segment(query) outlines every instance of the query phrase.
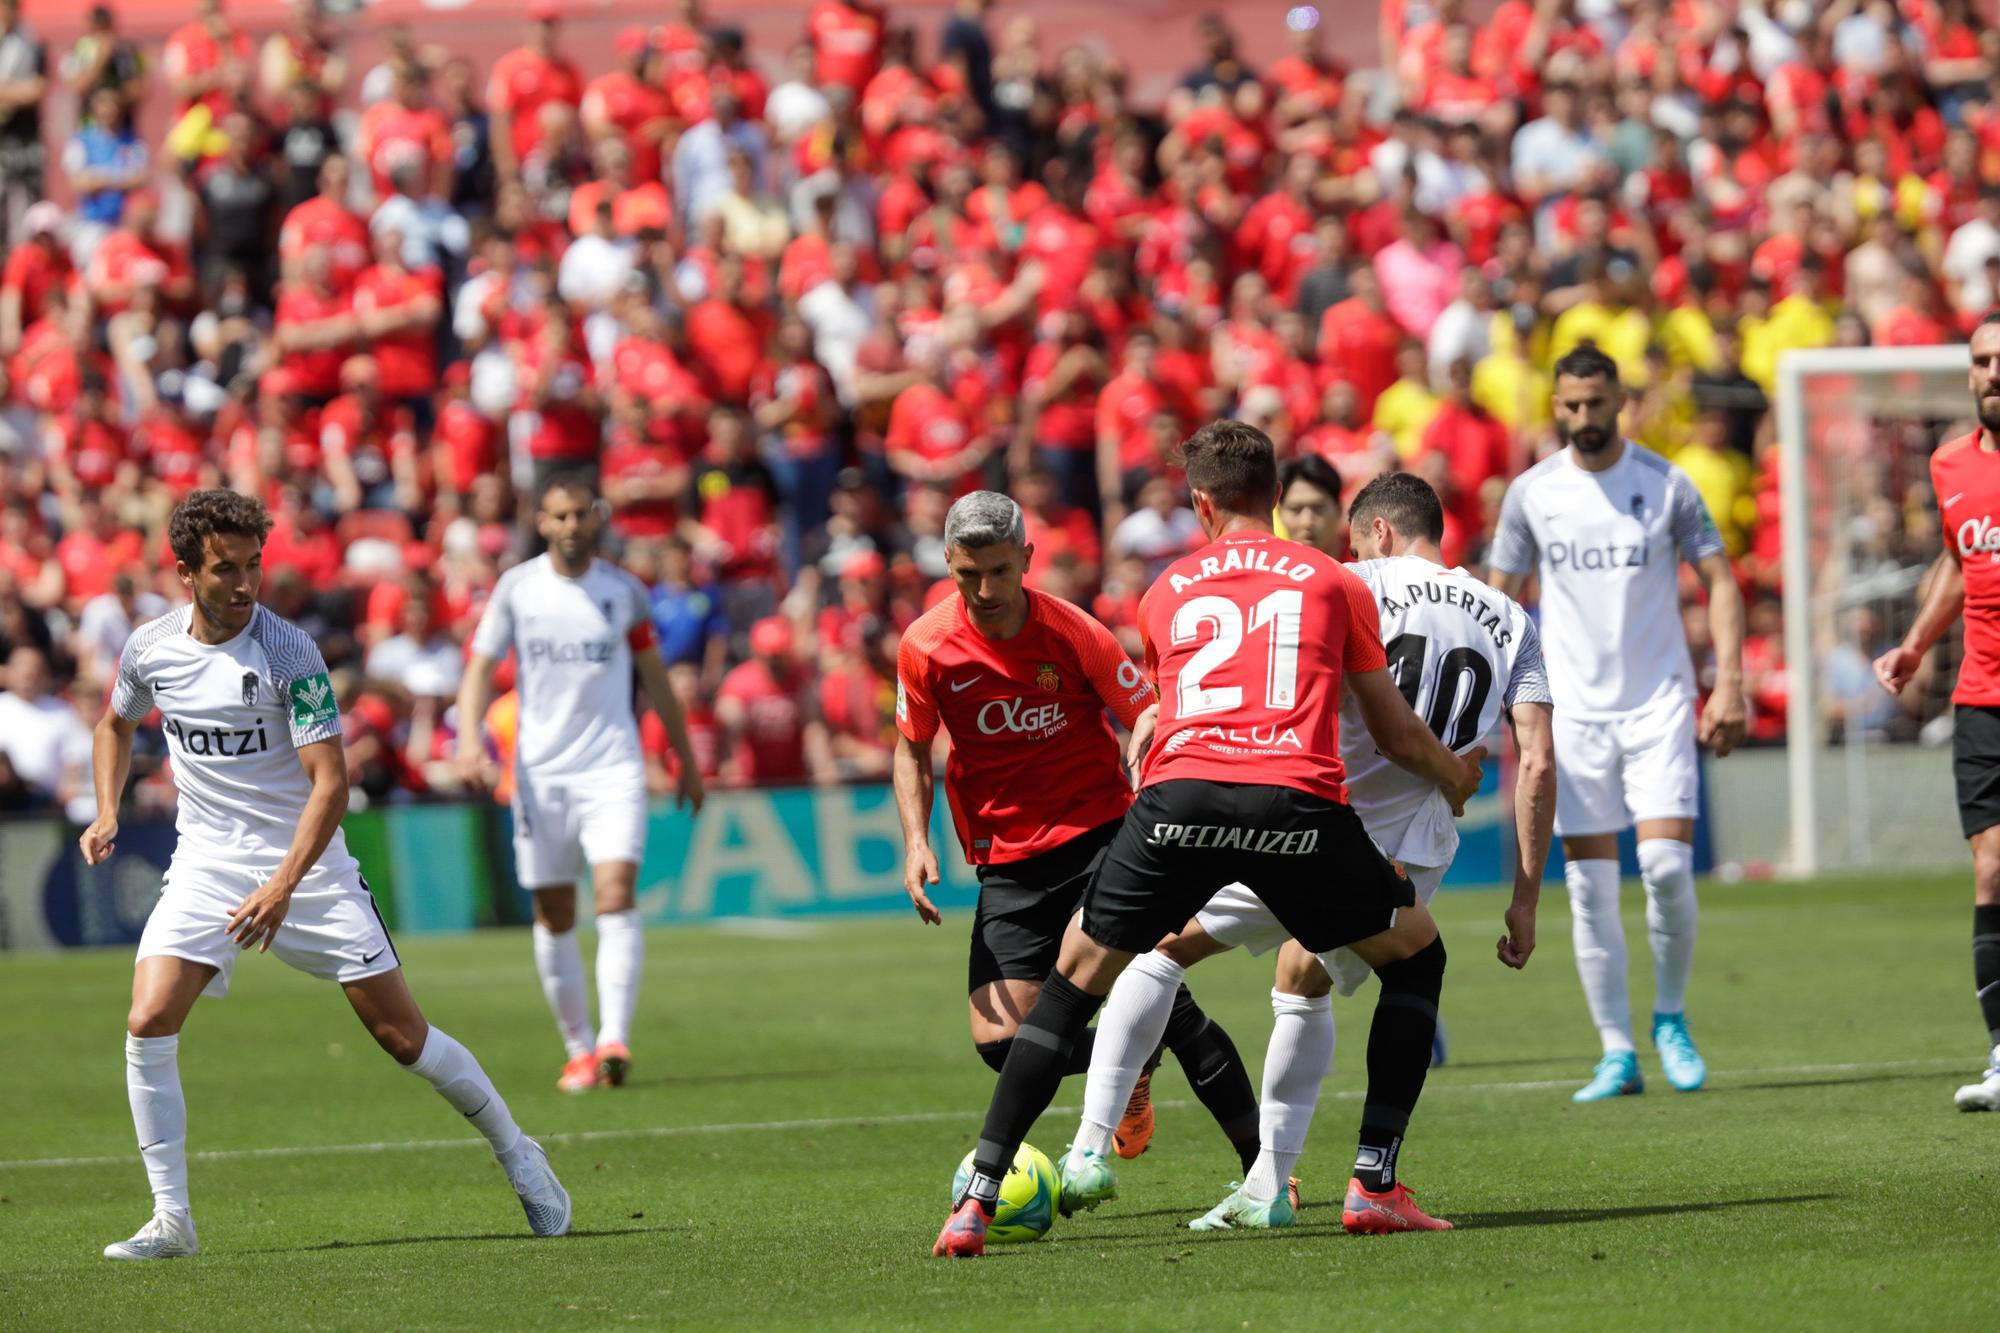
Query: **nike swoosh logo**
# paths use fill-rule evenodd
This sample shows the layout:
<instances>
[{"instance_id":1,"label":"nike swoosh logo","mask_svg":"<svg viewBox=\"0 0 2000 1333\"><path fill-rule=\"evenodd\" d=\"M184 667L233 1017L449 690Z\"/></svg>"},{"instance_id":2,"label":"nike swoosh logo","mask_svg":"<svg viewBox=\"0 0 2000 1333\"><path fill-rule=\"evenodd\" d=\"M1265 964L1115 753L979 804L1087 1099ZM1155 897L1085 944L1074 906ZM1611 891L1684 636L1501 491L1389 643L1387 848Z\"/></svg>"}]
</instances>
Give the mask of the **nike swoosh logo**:
<instances>
[{"instance_id":1,"label":"nike swoosh logo","mask_svg":"<svg viewBox=\"0 0 2000 1333\"><path fill-rule=\"evenodd\" d=\"M1954 504L1964 497L1965 492L1960 492L1955 494L1944 501L1942 507L1948 507Z\"/></svg>"},{"instance_id":2,"label":"nike swoosh logo","mask_svg":"<svg viewBox=\"0 0 2000 1333\"><path fill-rule=\"evenodd\" d=\"M377 950L374 954L366 957L362 960L364 966L372 963L377 958L386 950Z\"/></svg>"},{"instance_id":3,"label":"nike swoosh logo","mask_svg":"<svg viewBox=\"0 0 2000 1333\"><path fill-rule=\"evenodd\" d=\"M979 678L976 676L961 682L954 682L950 684L950 690L955 694L961 692L975 683Z\"/></svg>"},{"instance_id":4,"label":"nike swoosh logo","mask_svg":"<svg viewBox=\"0 0 2000 1333\"><path fill-rule=\"evenodd\" d=\"M1191 1081L1194 1087L1205 1087L1229 1068L1226 1064L1214 1071L1205 1079Z\"/></svg>"}]
</instances>

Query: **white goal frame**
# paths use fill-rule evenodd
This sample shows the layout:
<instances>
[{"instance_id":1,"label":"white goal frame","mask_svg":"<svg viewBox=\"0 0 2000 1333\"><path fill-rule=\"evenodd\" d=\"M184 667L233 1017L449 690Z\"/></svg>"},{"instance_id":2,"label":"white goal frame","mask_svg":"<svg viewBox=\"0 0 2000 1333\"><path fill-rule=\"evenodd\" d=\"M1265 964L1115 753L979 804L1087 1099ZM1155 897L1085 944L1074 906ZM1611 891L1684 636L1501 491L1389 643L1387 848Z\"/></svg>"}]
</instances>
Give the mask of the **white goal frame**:
<instances>
[{"instance_id":1,"label":"white goal frame","mask_svg":"<svg viewBox=\"0 0 2000 1333\"><path fill-rule=\"evenodd\" d=\"M1818 779L1821 750L1814 649L1813 578L1809 503L1806 377L1820 375L1969 371L1969 348L1962 344L1917 347L1790 350L1780 355L1777 371L1776 426L1780 457L1784 645L1788 672L1787 739L1787 777L1790 826L1788 859L1782 870L1788 877L1806 878L1819 869Z\"/></svg>"}]
</instances>

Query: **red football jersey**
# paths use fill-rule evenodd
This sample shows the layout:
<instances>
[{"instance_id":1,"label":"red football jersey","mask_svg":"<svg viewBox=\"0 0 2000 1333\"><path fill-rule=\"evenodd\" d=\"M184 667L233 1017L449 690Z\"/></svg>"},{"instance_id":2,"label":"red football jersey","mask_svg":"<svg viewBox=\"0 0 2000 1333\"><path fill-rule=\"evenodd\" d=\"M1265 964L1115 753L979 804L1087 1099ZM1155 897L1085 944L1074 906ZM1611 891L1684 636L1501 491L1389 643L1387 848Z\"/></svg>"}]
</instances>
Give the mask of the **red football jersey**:
<instances>
[{"instance_id":1,"label":"red football jersey","mask_svg":"<svg viewBox=\"0 0 2000 1333\"><path fill-rule=\"evenodd\" d=\"M1262 531L1232 533L1169 566L1146 594L1139 611L1147 664L1161 696L1158 730L1143 768L1142 787L1178 779L1284 786L1345 803L1344 767L1339 757L1339 709L1343 674L1386 668L1375 599L1364 583L1339 563L1311 548Z\"/></svg>"},{"instance_id":2,"label":"red football jersey","mask_svg":"<svg viewBox=\"0 0 2000 1333\"><path fill-rule=\"evenodd\" d=\"M1012 863L1051 849L1123 816L1131 800L1119 743L1103 714L1107 707L1129 728L1152 700L1152 692L1110 632L1080 609L1061 599L1030 590L1028 618L1020 632L1006 641L988 638L968 621L961 596L949 595L913 623L900 642L896 722L903 734L918 744L932 740L942 724L954 740L946 772L947 795L961 846L970 864Z\"/></svg>"},{"instance_id":3,"label":"red football jersey","mask_svg":"<svg viewBox=\"0 0 2000 1333\"><path fill-rule=\"evenodd\" d=\"M1930 460L1931 483L1940 503L1942 531L1960 560L1964 581L1964 656L1952 698L1957 705L2000 706L2000 453L1981 448L1981 432L1977 431L1939 446Z\"/></svg>"}]
</instances>

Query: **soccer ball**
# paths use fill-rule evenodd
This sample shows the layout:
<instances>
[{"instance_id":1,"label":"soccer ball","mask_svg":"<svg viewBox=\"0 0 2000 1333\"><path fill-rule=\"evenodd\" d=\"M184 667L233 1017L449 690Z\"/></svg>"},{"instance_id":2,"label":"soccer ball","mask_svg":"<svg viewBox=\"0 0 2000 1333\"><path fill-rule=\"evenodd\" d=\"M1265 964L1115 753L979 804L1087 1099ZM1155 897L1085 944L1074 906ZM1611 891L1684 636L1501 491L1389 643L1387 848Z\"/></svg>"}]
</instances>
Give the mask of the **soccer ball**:
<instances>
[{"instance_id":1,"label":"soccer ball","mask_svg":"<svg viewBox=\"0 0 2000 1333\"><path fill-rule=\"evenodd\" d=\"M1060 1177L1050 1159L1031 1145L1021 1144L1000 1188L996 1212L987 1232L987 1240L999 1243L1031 1242L1043 1238L1055 1221L1060 1189ZM964 1194L974 1169L974 1153L968 1152L956 1171L950 1190L953 1204Z\"/></svg>"}]
</instances>

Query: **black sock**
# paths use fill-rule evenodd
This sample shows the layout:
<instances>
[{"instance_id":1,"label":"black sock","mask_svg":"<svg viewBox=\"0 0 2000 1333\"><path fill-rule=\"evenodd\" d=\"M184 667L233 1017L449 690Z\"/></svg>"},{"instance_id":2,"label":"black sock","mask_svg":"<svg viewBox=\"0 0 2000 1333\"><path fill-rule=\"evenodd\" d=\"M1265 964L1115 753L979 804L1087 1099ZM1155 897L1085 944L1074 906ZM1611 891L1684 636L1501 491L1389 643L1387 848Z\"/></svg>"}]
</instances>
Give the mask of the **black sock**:
<instances>
[{"instance_id":1,"label":"black sock","mask_svg":"<svg viewBox=\"0 0 2000 1333\"><path fill-rule=\"evenodd\" d=\"M1097 1031L1092 1027L1085 1029L1073 1043L1070 1062L1065 1075L1087 1073ZM981 1057L996 1073L1002 1070L1012 1045L1012 1037L1003 1040L975 1043L975 1048Z\"/></svg>"},{"instance_id":2,"label":"black sock","mask_svg":"<svg viewBox=\"0 0 2000 1333\"><path fill-rule=\"evenodd\" d=\"M1247 1173L1259 1154L1258 1109L1256 1096L1239 1053L1225 1030L1206 1015L1183 983L1176 992L1163 1043L1174 1052L1195 1093L1229 1139Z\"/></svg>"},{"instance_id":3,"label":"black sock","mask_svg":"<svg viewBox=\"0 0 2000 1333\"><path fill-rule=\"evenodd\" d=\"M1977 995L1989 1034L1990 1045L2000 1046L2000 906L1975 906L1973 949L1974 966Z\"/></svg>"},{"instance_id":4,"label":"black sock","mask_svg":"<svg viewBox=\"0 0 2000 1333\"><path fill-rule=\"evenodd\" d=\"M1366 1190L1379 1193L1393 1188L1396 1182L1396 1158L1412 1112L1422 1090L1428 1071L1446 958L1442 939L1437 939L1413 956L1375 969L1381 983L1367 1050L1368 1083L1354 1174Z\"/></svg>"},{"instance_id":5,"label":"black sock","mask_svg":"<svg viewBox=\"0 0 2000 1333\"><path fill-rule=\"evenodd\" d=\"M1028 1129L1051 1102L1095 1013L1103 1003L1102 997L1088 994L1059 974L1052 974L1042 986L1039 998L1022 1021L1000 1074L974 1154L974 1172L967 1193L991 1210L997 1197L997 1189Z\"/></svg>"}]
</instances>

